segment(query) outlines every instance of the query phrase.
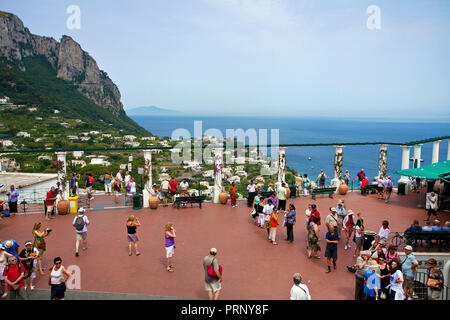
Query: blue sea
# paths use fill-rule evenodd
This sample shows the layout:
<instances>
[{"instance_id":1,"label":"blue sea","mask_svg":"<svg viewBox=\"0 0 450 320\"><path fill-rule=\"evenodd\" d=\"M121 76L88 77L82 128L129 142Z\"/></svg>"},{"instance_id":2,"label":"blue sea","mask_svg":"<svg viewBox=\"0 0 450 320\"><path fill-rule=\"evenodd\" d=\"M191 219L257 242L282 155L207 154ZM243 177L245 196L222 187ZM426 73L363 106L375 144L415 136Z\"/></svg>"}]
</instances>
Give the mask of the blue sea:
<instances>
[{"instance_id":1,"label":"blue sea","mask_svg":"<svg viewBox=\"0 0 450 320\"><path fill-rule=\"evenodd\" d=\"M225 138L228 129L268 129L268 141L270 145L270 129L279 129L279 144L349 143L354 142L384 142L403 143L437 137L450 136L450 123L433 123L381 122L362 120L325 119L301 118L269 118L235 117L212 117L190 116L177 117L171 116L132 116L133 120L153 134L162 137L166 136L171 137L174 130L180 128L187 129L194 137L194 121L202 121L203 134L207 129L214 128L220 130ZM334 176L334 159L335 149L332 145L321 147L289 147L286 151L287 166L302 174L307 173L310 178L316 179L322 168L329 178L328 183ZM348 170L354 179L359 169L364 168L370 180L378 174L379 145L364 145L362 146L346 146L343 150L343 171ZM388 148L387 162L388 166L387 171L395 185L400 177L394 173L401 169L401 146L391 144ZM432 154L432 142L423 144L421 155L423 161L420 166L431 164ZM440 161L446 160L449 140L445 139L440 144ZM413 158L413 148L411 148L409 157ZM354 187L358 187L355 182Z\"/></svg>"}]
</instances>

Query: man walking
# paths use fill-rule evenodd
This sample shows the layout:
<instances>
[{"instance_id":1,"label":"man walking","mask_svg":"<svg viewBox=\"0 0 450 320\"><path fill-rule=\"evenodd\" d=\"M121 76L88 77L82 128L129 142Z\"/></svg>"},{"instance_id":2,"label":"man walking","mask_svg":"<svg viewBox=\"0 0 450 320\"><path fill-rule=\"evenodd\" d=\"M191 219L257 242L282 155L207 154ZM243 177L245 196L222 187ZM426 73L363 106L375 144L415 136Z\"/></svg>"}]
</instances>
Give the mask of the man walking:
<instances>
[{"instance_id":1,"label":"man walking","mask_svg":"<svg viewBox=\"0 0 450 320\"><path fill-rule=\"evenodd\" d=\"M46 198L46 206L47 208L45 214L45 220L51 220L49 219L54 217L51 217L51 213L54 209L54 205L56 198L55 192L55 188L56 187L52 186L50 191L48 191Z\"/></svg>"},{"instance_id":2,"label":"man walking","mask_svg":"<svg viewBox=\"0 0 450 320\"><path fill-rule=\"evenodd\" d=\"M311 297L307 286L301 283L302 279L302 277L300 273L295 273L293 276L294 285L292 287L290 291L290 300L311 300Z\"/></svg>"},{"instance_id":3,"label":"man walking","mask_svg":"<svg viewBox=\"0 0 450 320\"><path fill-rule=\"evenodd\" d=\"M388 203L393 189L393 184L389 175L386 180L384 182L384 186L385 202Z\"/></svg>"},{"instance_id":4,"label":"man walking","mask_svg":"<svg viewBox=\"0 0 450 320\"><path fill-rule=\"evenodd\" d=\"M327 225L329 228L329 232L327 232L326 237L326 242L327 244L326 249L325 256L327 259L327 265L328 269L327 269L326 273L330 273L331 271L331 260L333 263L333 268L336 269L337 253L337 247L340 239L336 229L338 228L327 223Z\"/></svg>"},{"instance_id":5,"label":"man walking","mask_svg":"<svg viewBox=\"0 0 450 320\"><path fill-rule=\"evenodd\" d=\"M221 288L222 281L222 277L220 267L218 262L216 258L217 252L217 248L211 248L209 255L204 257L203 264L204 269L205 273L205 288L208 293L209 300L218 300Z\"/></svg>"},{"instance_id":6,"label":"man walking","mask_svg":"<svg viewBox=\"0 0 450 320\"><path fill-rule=\"evenodd\" d=\"M87 216L85 214L85 209L81 207L78 211L78 215L74 218L73 223L74 228L75 226L76 232L76 251L75 256L79 257L79 247L80 241L82 241L83 249L84 250L88 249L87 248L87 227L90 223Z\"/></svg>"},{"instance_id":7,"label":"man walking","mask_svg":"<svg viewBox=\"0 0 450 320\"><path fill-rule=\"evenodd\" d=\"M8 202L10 213L13 213L13 215L18 212L17 210L17 206L19 194L19 190L15 189L14 185L12 185L11 184L10 189L6 194L8 197Z\"/></svg>"},{"instance_id":8,"label":"man walking","mask_svg":"<svg viewBox=\"0 0 450 320\"><path fill-rule=\"evenodd\" d=\"M287 192L285 186L287 185L284 183L282 183L277 192L278 201L278 205L277 210L287 211L286 210L286 194Z\"/></svg>"},{"instance_id":9,"label":"man walking","mask_svg":"<svg viewBox=\"0 0 450 320\"><path fill-rule=\"evenodd\" d=\"M404 281L403 285L405 297L409 300L412 300L414 284L414 275L417 271L416 269L419 264L415 257L412 253L413 249L411 245L407 245L404 249L406 257L402 264L402 272L404 276Z\"/></svg>"}]
</instances>

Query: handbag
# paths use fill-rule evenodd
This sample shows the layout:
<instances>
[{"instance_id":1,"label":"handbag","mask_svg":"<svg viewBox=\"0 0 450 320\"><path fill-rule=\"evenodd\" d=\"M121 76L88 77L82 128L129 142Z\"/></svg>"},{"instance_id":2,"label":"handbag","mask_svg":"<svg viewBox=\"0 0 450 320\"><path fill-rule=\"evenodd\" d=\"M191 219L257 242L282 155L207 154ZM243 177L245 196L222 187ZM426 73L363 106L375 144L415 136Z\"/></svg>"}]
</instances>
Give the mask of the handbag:
<instances>
[{"instance_id":1,"label":"handbag","mask_svg":"<svg viewBox=\"0 0 450 320\"><path fill-rule=\"evenodd\" d=\"M436 288L440 288L440 281L436 279L430 278L428 278L426 284L427 287Z\"/></svg>"},{"instance_id":2,"label":"handbag","mask_svg":"<svg viewBox=\"0 0 450 320\"><path fill-rule=\"evenodd\" d=\"M217 277L216 273L215 273L213 265L215 259L214 257L210 265L207 266L207 272L208 276L213 277ZM221 276L222 274L222 267L223 266L219 265L219 272Z\"/></svg>"},{"instance_id":3,"label":"handbag","mask_svg":"<svg viewBox=\"0 0 450 320\"><path fill-rule=\"evenodd\" d=\"M256 210L254 209L250 212L250 216L253 218L257 217L256 216Z\"/></svg>"}]
</instances>

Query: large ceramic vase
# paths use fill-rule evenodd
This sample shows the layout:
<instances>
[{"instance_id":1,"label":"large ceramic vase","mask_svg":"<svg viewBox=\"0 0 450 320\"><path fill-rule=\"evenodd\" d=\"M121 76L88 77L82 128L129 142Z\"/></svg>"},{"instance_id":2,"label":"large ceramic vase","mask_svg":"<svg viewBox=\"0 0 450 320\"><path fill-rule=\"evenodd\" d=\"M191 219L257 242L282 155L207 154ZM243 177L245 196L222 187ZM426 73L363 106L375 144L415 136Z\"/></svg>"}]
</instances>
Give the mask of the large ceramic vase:
<instances>
[{"instance_id":1,"label":"large ceramic vase","mask_svg":"<svg viewBox=\"0 0 450 320\"><path fill-rule=\"evenodd\" d=\"M157 209L159 204L159 198L157 196L153 195L154 196L150 196L149 201L149 207L152 209Z\"/></svg>"},{"instance_id":2,"label":"large ceramic vase","mask_svg":"<svg viewBox=\"0 0 450 320\"><path fill-rule=\"evenodd\" d=\"M291 191L289 186L287 186L285 187L286 191L286 199L289 199L291 194Z\"/></svg>"},{"instance_id":3,"label":"large ceramic vase","mask_svg":"<svg viewBox=\"0 0 450 320\"><path fill-rule=\"evenodd\" d=\"M226 204L228 200L229 196L228 193L224 192L221 192L219 195L219 200L221 204Z\"/></svg>"},{"instance_id":4,"label":"large ceramic vase","mask_svg":"<svg viewBox=\"0 0 450 320\"><path fill-rule=\"evenodd\" d=\"M339 188L339 192L341 195L345 195L348 191L348 189L349 189L347 184L345 183L341 183L343 184L340 184Z\"/></svg>"},{"instance_id":5,"label":"large ceramic vase","mask_svg":"<svg viewBox=\"0 0 450 320\"><path fill-rule=\"evenodd\" d=\"M68 214L69 208L69 201L67 200L59 200L57 204L57 210L59 215L64 215Z\"/></svg>"}]
</instances>

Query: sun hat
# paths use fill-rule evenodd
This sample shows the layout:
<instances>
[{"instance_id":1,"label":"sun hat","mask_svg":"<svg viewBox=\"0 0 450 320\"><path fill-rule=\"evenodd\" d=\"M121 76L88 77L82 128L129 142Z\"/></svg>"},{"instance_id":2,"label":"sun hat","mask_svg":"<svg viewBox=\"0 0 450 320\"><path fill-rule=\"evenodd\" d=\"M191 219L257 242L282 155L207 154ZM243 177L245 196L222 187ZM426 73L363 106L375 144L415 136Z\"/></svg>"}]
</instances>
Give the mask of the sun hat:
<instances>
[{"instance_id":1,"label":"sun hat","mask_svg":"<svg viewBox=\"0 0 450 320\"><path fill-rule=\"evenodd\" d=\"M82 207L81 206L78 210L79 213L84 213L86 210Z\"/></svg>"},{"instance_id":2,"label":"sun hat","mask_svg":"<svg viewBox=\"0 0 450 320\"><path fill-rule=\"evenodd\" d=\"M353 213L353 211L352 210L348 210L348 215L352 215Z\"/></svg>"},{"instance_id":3,"label":"sun hat","mask_svg":"<svg viewBox=\"0 0 450 320\"><path fill-rule=\"evenodd\" d=\"M386 245L386 241L383 240L378 243L381 245Z\"/></svg>"},{"instance_id":4,"label":"sun hat","mask_svg":"<svg viewBox=\"0 0 450 320\"><path fill-rule=\"evenodd\" d=\"M406 250L413 251L413 250L412 246L408 245L407 246L406 245L404 249Z\"/></svg>"},{"instance_id":5,"label":"sun hat","mask_svg":"<svg viewBox=\"0 0 450 320\"><path fill-rule=\"evenodd\" d=\"M32 245L32 242L31 241L27 241L25 244L25 246L30 245Z\"/></svg>"},{"instance_id":6,"label":"sun hat","mask_svg":"<svg viewBox=\"0 0 450 320\"><path fill-rule=\"evenodd\" d=\"M369 266L367 266L371 269L375 269L379 268L379 264L375 261L377 260L370 260L369 262Z\"/></svg>"},{"instance_id":7,"label":"sun hat","mask_svg":"<svg viewBox=\"0 0 450 320\"><path fill-rule=\"evenodd\" d=\"M331 210L329 211L336 212L336 208L333 207L329 209Z\"/></svg>"}]
</instances>

